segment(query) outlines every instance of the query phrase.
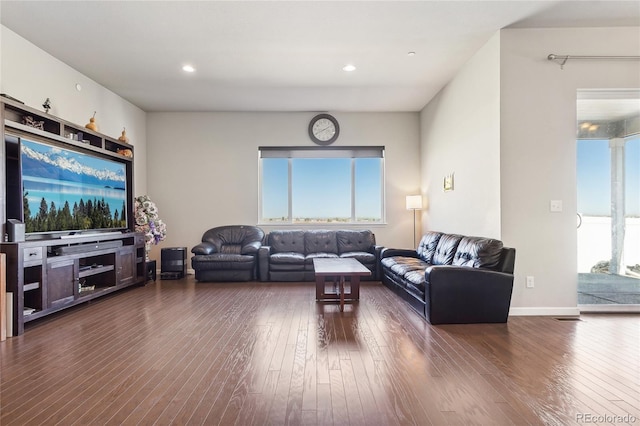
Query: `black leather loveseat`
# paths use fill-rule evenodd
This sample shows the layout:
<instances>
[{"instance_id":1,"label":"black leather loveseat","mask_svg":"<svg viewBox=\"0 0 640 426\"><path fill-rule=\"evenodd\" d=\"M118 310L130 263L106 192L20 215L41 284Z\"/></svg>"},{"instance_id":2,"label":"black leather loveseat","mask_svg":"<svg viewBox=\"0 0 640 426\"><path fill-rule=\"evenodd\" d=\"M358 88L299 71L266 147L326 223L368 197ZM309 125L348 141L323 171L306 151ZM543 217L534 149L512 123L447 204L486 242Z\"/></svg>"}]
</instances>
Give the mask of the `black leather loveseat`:
<instances>
[{"instance_id":1,"label":"black leather loveseat","mask_svg":"<svg viewBox=\"0 0 640 426\"><path fill-rule=\"evenodd\" d=\"M372 271L372 275L362 279L379 280L377 270L379 262L379 254L381 247L375 245L375 236L370 230L276 230L270 232L265 239L265 244L259 249L259 275L261 281L315 281L313 262L313 258L354 258Z\"/></svg>"},{"instance_id":2,"label":"black leather loveseat","mask_svg":"<svg viewBox=\"0 0 640 426\"><path fill-rule=\"evenodd\" d=\"M193 247L191 251L194 255L191 260L195 274L195 278L199 281L248 281L257 279L257 254L264 237L264 231L256 226L236 225L211 228L203 234L201 243Z\"/></svg>"},{"instance_id":3,"label":"black leather loveseat","mask_svg":"<svg viewBox=\"0 0 640 426\"><path fill-rule=\"evenodd\" d=\"M514 275L515 249L504 247L502 242L494 239L447 234L436 232L428 232L422 238L417 250L396 249L386 248L381 251L381 281L410 303L412 307L432 324L465 323L498 323L507 321L513 285Z\"/></svg>"}]
</instances>

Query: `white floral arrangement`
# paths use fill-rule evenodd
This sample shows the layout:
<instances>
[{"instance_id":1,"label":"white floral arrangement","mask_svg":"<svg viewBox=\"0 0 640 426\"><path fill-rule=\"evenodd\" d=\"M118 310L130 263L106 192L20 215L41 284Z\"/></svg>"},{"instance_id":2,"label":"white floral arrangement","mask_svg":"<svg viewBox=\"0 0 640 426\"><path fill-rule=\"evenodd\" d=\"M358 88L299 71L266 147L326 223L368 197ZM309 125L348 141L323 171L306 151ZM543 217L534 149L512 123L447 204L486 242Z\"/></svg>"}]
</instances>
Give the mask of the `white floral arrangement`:
<instances>
[{"instance_id":1,"label":"white floral arrangement","mask_svg":"<svg viewBox=\"0 0 640 426\"><path fill-rule=\"evenodd\" d=\"M159 218L156 204L146 195L142 195L135 198L135 231L145 233L145 250L147 255L151 249L152 244L155 245L166 238L166 224Z\"/></svg>"}]
</instances>

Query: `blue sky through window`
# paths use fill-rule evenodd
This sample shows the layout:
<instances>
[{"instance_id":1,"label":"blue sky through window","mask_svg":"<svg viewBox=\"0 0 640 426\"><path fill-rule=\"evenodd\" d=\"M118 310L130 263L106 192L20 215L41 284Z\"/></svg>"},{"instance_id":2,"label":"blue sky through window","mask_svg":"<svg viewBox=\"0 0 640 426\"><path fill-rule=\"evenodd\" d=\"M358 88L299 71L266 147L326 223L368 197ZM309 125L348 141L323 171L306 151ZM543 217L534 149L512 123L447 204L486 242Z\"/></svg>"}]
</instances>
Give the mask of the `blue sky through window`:
<instances>
[{"instance_id":1,"label":"blue sky through window","mask_svg":"<svg viewBox=\"0 0 640 426\"><path fill-rule=\"evenodd\" d=\"M292 218L288 218L289 200L289 158L262 158L262 221L321 222L346 222L352 220L352 190L355 198L355 221L382 222L382 158L291 158L291 202ZM352 162L354 166L354 179L352 179ZM352 189L352 180L355 184Z\"/></svg>"},{"instance_id":2,"label":"blue sky through window","mask_svg":"<svg viewBox=\"0 0 640 426\"><path fill-rule=\"evenodd\" d=\"M611 160L609 144L609 140L579 140L577 146L577 192L578 212L583 215L590 216L611 216ZM625 148L625 206L626 216L640 217L640 137L626 141Z\"/></svg>"},{"instance_id":3,"label":"blue sky through window","mask_svg":"<svg viewBox=\"0 0 640 426\"><path fill-rule=\"evenodd\" d=\"M382 221L382 193L380 185L382 181L381 160L377 158L359 158L355 160L355 192L356 196L355 207L355 212L356 220L361 221Z\"/></svg>"},{"instance_id":4,"label":"blue sky through window","mask_svg":"<svg viewBox=\"0 0 640 426\"><path fill-rule=\"evenodd\" d=\"M332 218L343 221L349 220L351 216L351 159L346 158L332 159L297 159L292 160L292 196L293 216L294 220L303 220L308 218L319 219L328 219Z\"/></svg>"}]
</instances>

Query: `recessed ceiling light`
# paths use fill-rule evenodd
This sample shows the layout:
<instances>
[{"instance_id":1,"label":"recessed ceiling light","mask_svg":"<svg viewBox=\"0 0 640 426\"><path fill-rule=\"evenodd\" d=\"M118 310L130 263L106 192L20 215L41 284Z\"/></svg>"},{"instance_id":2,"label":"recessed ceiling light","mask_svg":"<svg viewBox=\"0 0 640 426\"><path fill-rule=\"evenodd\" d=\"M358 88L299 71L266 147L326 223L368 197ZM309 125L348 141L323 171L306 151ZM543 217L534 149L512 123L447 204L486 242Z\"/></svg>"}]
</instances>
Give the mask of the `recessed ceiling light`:
<instances>
[{"instance_id":1,"label":"recessed ceiling light","mask_svg":"<svg viewBox=\"0 0 640 426\"><path fill-rule=\"evenodd\" d=\"M193 66L189 65L184 65L182 68L182 70L186 72L191 73L195 72L195 68Z\"/></svg>"},{"instance_id":2,"label":"recessed ceiling light","mask_svg":"<svg viewBox=\"0 0 640 426\"><path fill-rule=\"evenodd\" d=\"M411 57L416 55L416 52L412 51L409 51L407 55Z\"/></svg>"},{"instance_id":3,"label":"recessed ceiling light","mask_svg":"<svg viewBox=\"0 0 640 426\"><path fill-rule=\"evenodd\" d=\"M343 70L347 72L351 72L356 70L356 68L355 66L351 64L348 64L343 67Z\"/></svg>"}]
</instances>

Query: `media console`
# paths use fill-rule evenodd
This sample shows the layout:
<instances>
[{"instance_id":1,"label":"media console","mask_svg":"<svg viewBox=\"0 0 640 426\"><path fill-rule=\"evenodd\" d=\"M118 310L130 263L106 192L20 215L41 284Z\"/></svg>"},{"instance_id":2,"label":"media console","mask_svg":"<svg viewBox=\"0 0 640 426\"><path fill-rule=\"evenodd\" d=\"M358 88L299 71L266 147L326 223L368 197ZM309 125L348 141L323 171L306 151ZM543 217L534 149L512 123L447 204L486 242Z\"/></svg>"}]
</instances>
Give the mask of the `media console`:
<instances>
[{"instance_id":1,"label":"media console","mask_svg":"<svg viewBox=\"0 0 640 426\"><path fill-rule=\"evenodd\" d=\"M0 219L1 233L0 252L6 254L6 272L7 292L12 293L12 330L14 335L23 333L25 323L66 308L127 287L145 282L146 271L143 233L134 233L134 147L126 142L69 122L5 96L0 96L0 182ZM25 170L40 170L42 161L33 152L55 154L59 152L87 166L100 168L104 166L110 172L108 180L99 179L99 184L91 177L80 182L85 194L96 194L93 201L89 195L83 209L83 198L79 199L77 212L71 196L59 200L46 202L43 194L41 204L51 208L42 208L42 217L36 218L35 209L29 207L25 182L48 178L54 175L47 170L47 175L25 175ZM77 179L51 178L51 187L64 186L66 179L75 184ZM61 163L55 162L50 171L69 172ZM111 190L124 191L124 196L111 194ZM22 226L21 232L16 232L14 222ZM97 216L91 215L90 201ZM98 192L93 192L95 187L103 188ZM36 189L30 195L34 198Z\"/></svg>"},{"instance_id":2,"label":"media console","mask_svg":"<svg viewBox=\"0 0 640 426\"><path fill-rule=\"evenodd\" d=\"M25 323L58 311L135 284L144 284L146 277L144 245L144 237L142 233L127 232L115 235L113 233L68 239L55 239L30 241L1 244L1 251L7 255L7 271L14 271L7 275L7 292L12 293L13 319L13 335L23 334Z\"/></svg>"}]
</instances>

